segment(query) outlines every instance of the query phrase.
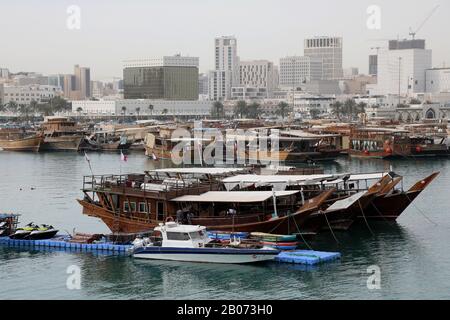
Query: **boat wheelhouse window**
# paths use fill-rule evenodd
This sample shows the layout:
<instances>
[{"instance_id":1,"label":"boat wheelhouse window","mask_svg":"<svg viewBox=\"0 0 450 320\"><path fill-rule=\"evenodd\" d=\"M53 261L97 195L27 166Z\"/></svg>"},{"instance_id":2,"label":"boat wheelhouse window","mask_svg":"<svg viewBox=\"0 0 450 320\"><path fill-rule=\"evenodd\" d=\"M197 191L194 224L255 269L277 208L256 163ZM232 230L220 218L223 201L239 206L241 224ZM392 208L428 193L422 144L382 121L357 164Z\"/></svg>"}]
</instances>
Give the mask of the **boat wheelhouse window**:
<instances>
[{"instance_id":1,"label":"boat wheelhouse window","mask_svg":"<svg viewBox=\"0 0 450 320\"><path fill-rule=\"evenodd\" d=\"M124 204L124 212L136 212L136 204L135 202L131 202L125 201ZM130 209L131 206L131 211Z\"/></svg>"},{"instance_id":2,"label":"boat wheelhouse window","mask_svg":"<svg viewBox=\"0 0 450 320\"><path fill-rule=\"evenodd\" d=\"M203 231L199 231L197 232L193 232L189 233L190 236L192 240L201 239L203 239L204 235Z\"/></svg>"},{"instance_id":3,"label":"boat wheelhouse window","mask_svg":"<svg viewBox=\"0 0 450 320\"><path fill-rule=\"evenodd\" d=\"M190 240L189 234L188 233L174 232L167 232L167 238L168 240L172 240L185 241Z\"/></svg>"},{"instance_id":4,"label":"boat wheelhouse window","mask_svg":"<svg viewBox=\"0 0 450 320\"><path fill-rule=\"evenodd\" d=\"M139 212L142 213L146 213L147 211L147 206L145 202L139 202Z\"/></svg>"}]
</instances>

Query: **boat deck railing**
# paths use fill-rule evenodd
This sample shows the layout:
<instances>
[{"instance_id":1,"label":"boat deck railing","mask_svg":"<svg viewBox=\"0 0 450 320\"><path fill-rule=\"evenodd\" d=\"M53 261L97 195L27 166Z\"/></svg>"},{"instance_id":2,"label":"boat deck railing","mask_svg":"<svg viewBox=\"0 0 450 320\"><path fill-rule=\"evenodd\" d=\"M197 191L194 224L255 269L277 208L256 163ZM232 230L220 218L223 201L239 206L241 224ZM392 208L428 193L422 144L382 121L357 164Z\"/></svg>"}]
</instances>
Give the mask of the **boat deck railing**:
<instances>
[{"instance_id":1,"label":"boat deck railing","mask_svg":"<svg viewBox=\"0 0 450 320\"><path fill-rule=\"evenodd\" d=\"M83 177L83 192L107 192L111 193L153 197L156 198L168 199L190 194L199 194L211 191L218 190L219 186L219 182L195 180L197 181L187 180L166 181L164 180L150 180L143 175L92 175Z\"/></svg>"}]
</instances>

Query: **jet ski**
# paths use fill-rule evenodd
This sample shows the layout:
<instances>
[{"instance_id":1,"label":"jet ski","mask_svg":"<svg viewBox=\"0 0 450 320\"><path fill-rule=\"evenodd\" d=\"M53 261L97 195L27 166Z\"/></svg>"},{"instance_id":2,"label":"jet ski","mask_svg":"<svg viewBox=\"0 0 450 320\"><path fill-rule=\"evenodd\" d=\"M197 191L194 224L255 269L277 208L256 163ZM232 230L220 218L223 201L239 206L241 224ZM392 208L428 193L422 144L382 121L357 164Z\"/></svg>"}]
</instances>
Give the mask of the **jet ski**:
<instances>
[{"instance_id":1,"label":"jet ski","mask_svg":"<svg viewBox=\"0 0 450 320\"><path fill-rule=\"evenodd\" d=\"M33 240L41 240L50 239L54 237L58 232L60 230L55 229L54 227L50 225L43 224L39 227L38 227L29 234L26 238L26 239Z\"/></svg>"},{"instance_id":2,"label":"jet ski","mask_svg":"<svg viewBox=\"0 0 450 320\"><path fill-rule=\"evenodd\" d=\"M18 228L15 233L9 236L12 239L25 239L35 230L39 228L39 227L32 222L31 222L23 228Z\"/></svg>"},{"instance_id":3,"label":"jet ski","mask_svg":"<svg viewBox=\"0 0 450 320\"><path fill-rule=\"evenodd\" d=\"M0 229L3 229L7 224L7 222L5 221L1 222L0 223Z\"/></svg>"}]
</instances>

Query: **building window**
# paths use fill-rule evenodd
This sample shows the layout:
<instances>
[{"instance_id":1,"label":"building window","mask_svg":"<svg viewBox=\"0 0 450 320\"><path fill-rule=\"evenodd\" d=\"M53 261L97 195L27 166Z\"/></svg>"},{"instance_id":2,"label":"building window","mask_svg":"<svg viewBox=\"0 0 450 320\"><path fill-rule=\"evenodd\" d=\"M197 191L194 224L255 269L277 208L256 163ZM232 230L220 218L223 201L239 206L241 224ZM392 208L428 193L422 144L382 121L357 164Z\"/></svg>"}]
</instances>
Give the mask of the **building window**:
<instances>
[{"instance_id":1,"label":"building window","mask_svg":"<svg viewBox=\"0 0 450 320\"><path fill-rule=\"evenodd\" d=\"M124 212L136 212L136 204L135 202L131 202L125 201L124 204ZM131 205L131 209L130 211L130 207Z\"/></svg>"}]
</instances>

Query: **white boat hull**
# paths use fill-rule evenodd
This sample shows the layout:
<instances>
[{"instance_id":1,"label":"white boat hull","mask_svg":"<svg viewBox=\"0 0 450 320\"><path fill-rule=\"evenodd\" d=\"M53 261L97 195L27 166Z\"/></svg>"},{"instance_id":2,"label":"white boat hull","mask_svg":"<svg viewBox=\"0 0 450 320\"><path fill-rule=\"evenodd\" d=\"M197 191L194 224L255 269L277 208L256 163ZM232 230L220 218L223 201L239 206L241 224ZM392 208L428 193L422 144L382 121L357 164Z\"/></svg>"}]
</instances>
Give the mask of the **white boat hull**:
<instances>
[{"instance_id":1,"label":"white boat hull","mask_svg":"<svg viewBox=\"0 0 450 320\"><path fill-rule=\"evenodd\" d=\"M276 255L275 253L273 256L267 255L232 255L210 254L148 254L145 253L141 254L133 254L133 257L142 259L163 260L176 261L189 262L210 263L233 264L238 264L253 263L273 260Z\"/></svg>"}]
</instances>

